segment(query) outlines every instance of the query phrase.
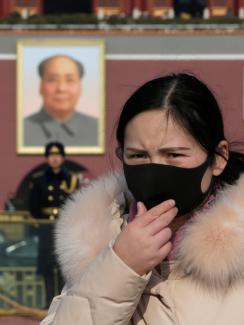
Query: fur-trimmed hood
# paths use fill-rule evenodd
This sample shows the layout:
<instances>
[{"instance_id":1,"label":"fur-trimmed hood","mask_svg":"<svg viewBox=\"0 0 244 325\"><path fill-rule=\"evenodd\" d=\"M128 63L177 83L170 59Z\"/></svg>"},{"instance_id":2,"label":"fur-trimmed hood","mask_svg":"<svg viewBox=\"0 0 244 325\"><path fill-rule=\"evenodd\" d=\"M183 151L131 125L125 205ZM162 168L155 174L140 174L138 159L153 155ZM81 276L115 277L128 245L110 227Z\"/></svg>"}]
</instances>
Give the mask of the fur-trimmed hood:
<instances>
[{"instance_id":1,"label":"fur-trimmed hood","mask_svg":"<svg viewBox=\"0 0 244 325\"><path fill-rule=\"evenodd\" d=\"M180 273L189 274L202 283L213 288L225 288L231 284L244 279L244 175L242 175L235 185L227 186L218 194L214 205L207 210L200 212L199 216L185 226L184 235L176 251L177 260L176 267ZM56 226L56 250L63 273L69 285L74 284L79 278L84 267L90 263L108 243L112 239L116 237L120 230L125 203L125 197L122 193L128 193L124 178L118 174L112 174L106 177L102 177L93 182L86 188L77 192L68 200L63 209Z\"/></svg>"},{"instance_id":2,"label":"fur-trimmed hood","mask_svg":"<svg viewBox=\"0 0 244 325\"><path fill-rule=\"evenodd\" d=\"M82 271L81 270L93 260L108 243L110 240L115 238L120 231L120 227L123 221L121 215L125 205L125 200L126 184L124 179L119 173L114 173L100 178L92 182L88 187L76 192L69 198L61 211L59 219L56 225L56 236L55 241L56 251L65 280L70 284L75 283L78 279Z\"/></svg>"}]
</instances>

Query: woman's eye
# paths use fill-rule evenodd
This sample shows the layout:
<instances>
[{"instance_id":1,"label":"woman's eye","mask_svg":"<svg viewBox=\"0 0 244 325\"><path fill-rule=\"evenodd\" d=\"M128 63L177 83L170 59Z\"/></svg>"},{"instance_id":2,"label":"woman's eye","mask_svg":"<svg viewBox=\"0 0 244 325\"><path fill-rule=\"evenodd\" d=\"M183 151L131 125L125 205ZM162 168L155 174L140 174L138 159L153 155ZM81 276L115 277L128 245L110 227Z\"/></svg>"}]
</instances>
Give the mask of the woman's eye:
<instances>
[{"instance_id":1,"label":"woman's eye","mask_svg":"<svg viewBox=\"0 0 244 325\"><path fill-rule=\"evenodd\" d=\"M184 156L182 155L184 154L174 153L168 153L168 157L171 158L176 158Z\"/></svg>"},{"instance_id":2,"label":"woman's eye","mask_svg":"<svg viewBox=\"0 0 244 325\"><path fill-rule=\"evenodd\" d=\"M146 154L140 153L134 153L136 154L131 154L127 157L130 159L139 159L146 158Z\"/></svg>"}]
</instances>

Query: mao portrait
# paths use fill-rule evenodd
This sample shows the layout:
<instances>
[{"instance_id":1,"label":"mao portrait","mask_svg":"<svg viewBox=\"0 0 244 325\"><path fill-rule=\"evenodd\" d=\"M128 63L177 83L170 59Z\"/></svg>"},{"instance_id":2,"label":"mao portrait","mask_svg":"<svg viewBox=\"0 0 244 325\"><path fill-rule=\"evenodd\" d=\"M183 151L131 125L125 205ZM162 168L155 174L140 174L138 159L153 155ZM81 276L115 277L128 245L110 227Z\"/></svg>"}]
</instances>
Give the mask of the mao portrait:
<instances>
[{"instance_id":1,"label":"mao portrait","mask_svg":"<svg viewBox=\"0 0 244 325\"><path fill-rule=\"evenodd\" d=\"M96 52L92 47L93 43L82 47L70 47L66 44L66 52L62 46L42 45L40 51L43 57L38 61L34 59L37 49L40 45L27 42L21 43L21 52L17 59L22 61L22 65L18 65L18 97L17 107L18 111L17 136L18 152L23 153L40 153L47 142L54 141L58 141L63 143L67 148L67 152L72 153L103 153L103 135L104 103L103 85L104 81L102 60L101 59L101 48L95 43ZM25 86L21 87L21 78L24 85ZM29 43L30 44L29 53L27 50ZM30 47L33 56L30 55ZM27 66L31 65L32 69Z\"/></svg>"}]
</instances>

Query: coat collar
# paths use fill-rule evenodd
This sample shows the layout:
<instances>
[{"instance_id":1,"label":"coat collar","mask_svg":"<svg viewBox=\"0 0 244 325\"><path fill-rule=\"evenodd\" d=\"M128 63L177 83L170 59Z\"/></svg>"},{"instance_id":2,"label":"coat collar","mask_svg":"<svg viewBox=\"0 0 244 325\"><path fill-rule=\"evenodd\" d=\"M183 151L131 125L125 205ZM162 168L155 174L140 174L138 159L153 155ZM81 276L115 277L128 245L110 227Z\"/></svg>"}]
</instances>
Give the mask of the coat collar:
<instances>
[{"instance_id":1,"label":"coat collar","mask_svg":"<svg viewBox=\"0 0 244 325\"><path fill-rule=\"evenodd\" d=\"M188 275L204 285L213 288L224 288L244 279L244 175L242 175L235 185L227 186L217 194L216 202L208 209L200 212L198 217L193 219L184 229L183 237L176 248L176 275ZM125 196L120 193L128 193L124 178L119 174L115 173L101 178L91 183L87 188L73 195L64 207L56 227L56 251L64 274L68 283L72 284L76 282L85 266L92 262L102 249L107 245L110 240L115 238L120 231L120 227L123 221L122 216L123 205L125 205Z\"/></svg>"},{"instance_id":2,"label":"coat collar","mask_svg":"<svg viewBox=\"0 0 244 325\"><path fill-rule=\"evenodd\" d=\"M197 217L184 228L182 240L175 249L176 261L176 271L179 274L188 275L206 287L218 290L222 290L234 285L244 280L244 201L244 175L243 174L234 185L226 185L223 190L217 194L216 201L209 209L199 213Z\"/></svg>"},{"instance_id":3,"label":"coat collar","mask_svg":"<svg viewBox=\"0 0 244 325\"><path fill-rule=\"evenodd\" d=\"M115 238L120 231L120 227L123 222L122 215L123 206L125 205L125 197L123 194L126 190L125 180L119 173L114 173L105 177L101 177L89 184L89 186L73 194L67 201L60 214L56 227L55 234L56 238L55 243L57 256L67 283L72 284L78 280L82 271L87 265L93 261L103 248L107 245L110 240Z\"/></svg>"}]
</instances>

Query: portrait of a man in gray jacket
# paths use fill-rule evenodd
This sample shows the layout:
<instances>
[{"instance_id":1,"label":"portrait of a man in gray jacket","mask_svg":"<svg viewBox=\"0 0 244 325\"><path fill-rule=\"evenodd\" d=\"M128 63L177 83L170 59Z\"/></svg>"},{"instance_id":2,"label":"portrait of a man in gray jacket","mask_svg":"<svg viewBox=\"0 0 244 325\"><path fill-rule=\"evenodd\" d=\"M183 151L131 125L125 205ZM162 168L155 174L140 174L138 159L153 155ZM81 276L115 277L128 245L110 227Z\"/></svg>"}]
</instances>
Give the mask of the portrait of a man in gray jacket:
<instances>
[{"instance_id":1,"label":"portrait of a man in gray jacket","mask_svg":"<svg viewBox=\"0 0 244 325\"><path fill-rule=\"evenodd\" d=\"M43 146L48 142L53 140L62 142L66 146L94 146L98 145L98 119L87 114L77 111L76 107L83 90L82 79L84 75L84 68L81 62L67 55L59 55L48 57L38 65L38 71L40 78L40 86L39 90L43 103L38 112L33 113L24 119L24 146ZM89 107L86 111L89 112Z\"/></svg>"}]
</instances>

